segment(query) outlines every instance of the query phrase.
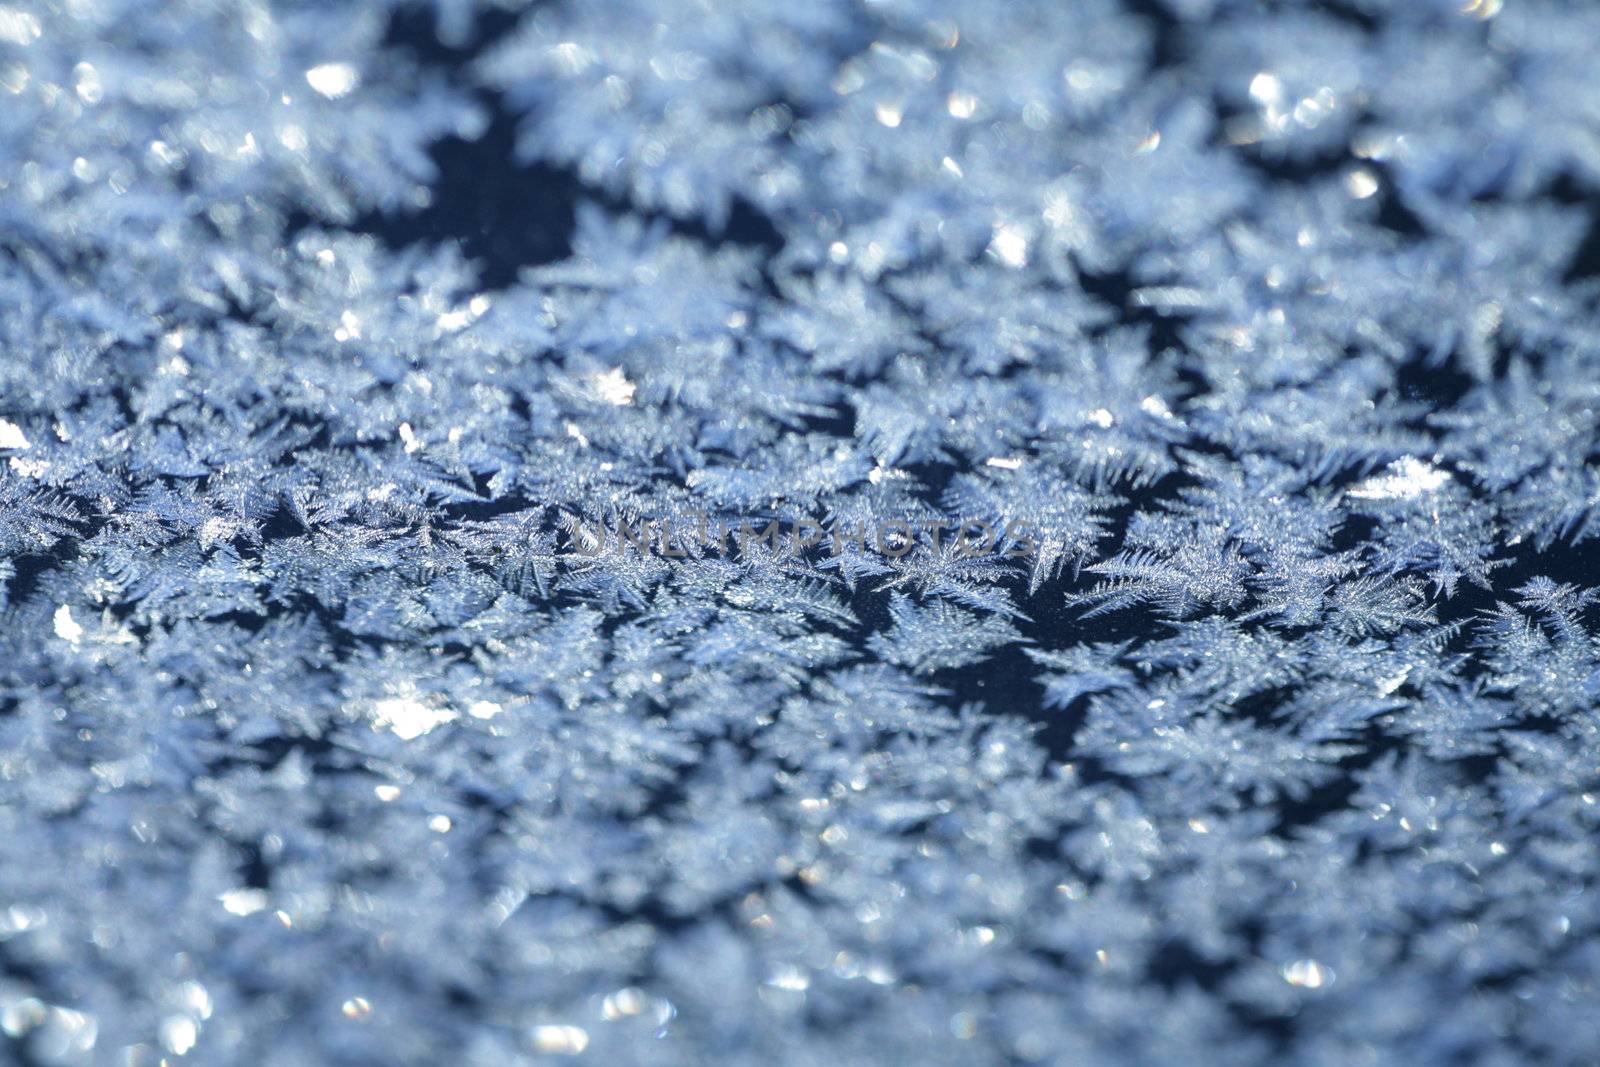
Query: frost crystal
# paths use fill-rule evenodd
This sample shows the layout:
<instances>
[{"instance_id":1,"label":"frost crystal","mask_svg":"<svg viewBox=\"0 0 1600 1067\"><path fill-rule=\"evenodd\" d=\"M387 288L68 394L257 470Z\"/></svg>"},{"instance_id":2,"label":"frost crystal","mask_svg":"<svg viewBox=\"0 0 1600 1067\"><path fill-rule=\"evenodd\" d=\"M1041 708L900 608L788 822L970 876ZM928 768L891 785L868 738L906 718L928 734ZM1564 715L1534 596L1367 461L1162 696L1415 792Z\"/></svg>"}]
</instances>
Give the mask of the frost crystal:
<instances>
[{"instance_id":1,"label":"frost crystal","mask_svg":"<svg viewBox=\"0 0 1600 1067\"><path fill-rule=\"evenodd\" d=\"M0 1061L30 1065L701 1064L1593 1064L1600 1045L1600 332L1596 330L1600 8L1551 0L1374 0L1264 5L1237 0L627 0L37 1L0 4Z\"/></svg>"}]
</instances>

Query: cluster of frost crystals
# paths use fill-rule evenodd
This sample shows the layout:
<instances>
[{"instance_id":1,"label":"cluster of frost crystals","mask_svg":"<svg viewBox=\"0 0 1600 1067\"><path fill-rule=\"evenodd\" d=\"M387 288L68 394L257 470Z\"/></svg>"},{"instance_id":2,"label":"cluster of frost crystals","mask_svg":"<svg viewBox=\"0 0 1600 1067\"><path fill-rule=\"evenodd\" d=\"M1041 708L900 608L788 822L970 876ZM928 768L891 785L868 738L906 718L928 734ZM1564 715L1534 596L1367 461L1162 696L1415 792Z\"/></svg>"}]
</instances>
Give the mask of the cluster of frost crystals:
<instances>
[{"instance_id":1,"label":"cluster of frost crystals","mask_svg":"<svg viewBox=\"0 0 1600 1067\"><path fill-rule=\"evenodd\" d=\"M1600 1037L1600 322L1592 198L1600 193L1600 25L1591 6L1547 0L1163 0L619 0L340 0L0 0L0 1061L30 1065L729 1064L1593 1065ZM405 219L477 199L479 177L530 205L581 191L560 259L515 263L493 287L474 241L399 241ZM498 128L510 154L490 172L448 179L438 161ZM1008 531L974 550L956 535L966 521Z\"/></svg>"}]
</instances>

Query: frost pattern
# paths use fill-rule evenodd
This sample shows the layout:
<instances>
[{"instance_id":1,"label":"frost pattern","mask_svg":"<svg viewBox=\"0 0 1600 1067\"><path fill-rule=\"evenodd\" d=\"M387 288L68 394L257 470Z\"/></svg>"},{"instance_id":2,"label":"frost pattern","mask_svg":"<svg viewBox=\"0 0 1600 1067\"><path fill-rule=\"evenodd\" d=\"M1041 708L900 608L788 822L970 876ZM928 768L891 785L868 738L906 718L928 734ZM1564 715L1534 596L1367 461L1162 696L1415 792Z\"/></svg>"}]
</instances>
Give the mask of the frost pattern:
<instances>
[{"instance_id":1,"label":"frost pattern","mask_svg":"<svg viewBox=\"0 0 1600 1067\"><path fill-rule=\"evenodd\" d=\"M1600 719L1600 352L1591 238L1600 167L1597 11L1552 0L1356 0L1340 3L899 0L358 3L46 0L0 5L0 1042L18 1064L996 1064L1594 1064L1600 1044ZM387 224L475 191L440 178L439 152L507 126L518 157L583 188L569 253L490 288L466 243L384 241ZM750 539L734 552L682 534L697 522L844 530L907 522L909 551ZM1015 520L1038 534L967 551L955 527ZM583 542L594 524L651 531L640 544Z\"/></svg>"}]
</instances>

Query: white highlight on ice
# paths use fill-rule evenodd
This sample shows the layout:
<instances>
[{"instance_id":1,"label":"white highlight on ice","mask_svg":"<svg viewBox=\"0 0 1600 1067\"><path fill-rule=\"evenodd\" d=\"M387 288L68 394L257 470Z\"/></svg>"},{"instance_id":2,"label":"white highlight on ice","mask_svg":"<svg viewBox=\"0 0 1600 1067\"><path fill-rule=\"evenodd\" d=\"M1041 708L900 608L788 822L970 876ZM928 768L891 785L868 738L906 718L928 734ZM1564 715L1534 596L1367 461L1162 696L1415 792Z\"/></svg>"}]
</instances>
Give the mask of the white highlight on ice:
<instances>
[{"instance_id":1,"label":"white highlight on ice","mask_svg":"<svg viewBox=\"0 0 1600 1067\"><path fill-rule=\"evenodd\" d=\"M1362 499L1409 499L1437 490L1452 480L1452 474L1412 457L1405 457L1387 466L1384 473L1367 479L1351 489L1348 495Z\"/></svg>"}]
</instances>

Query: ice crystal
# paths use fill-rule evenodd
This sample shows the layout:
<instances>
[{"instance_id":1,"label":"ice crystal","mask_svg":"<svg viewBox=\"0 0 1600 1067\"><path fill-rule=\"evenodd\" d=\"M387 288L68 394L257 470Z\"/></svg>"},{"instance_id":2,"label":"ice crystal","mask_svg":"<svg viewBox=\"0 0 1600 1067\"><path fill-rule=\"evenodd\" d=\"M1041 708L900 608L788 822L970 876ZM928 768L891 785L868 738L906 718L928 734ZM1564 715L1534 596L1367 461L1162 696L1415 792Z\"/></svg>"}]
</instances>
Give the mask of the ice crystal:
<instances>
[{"instance_id":1,"label":"ice crystal","mask_svg":"<svg viewBox=\"0 0 1600 1067\"><path fill-rule=\"evenodd\" d=\"M1600 334L1596 334L1597 12L1555 0L813 2L425 0L41 1L0 5L0 1060L22 1064L1348 1064L1593 1064L1600 1044L1600 730Z\"/></svg>"}]
</instances>

